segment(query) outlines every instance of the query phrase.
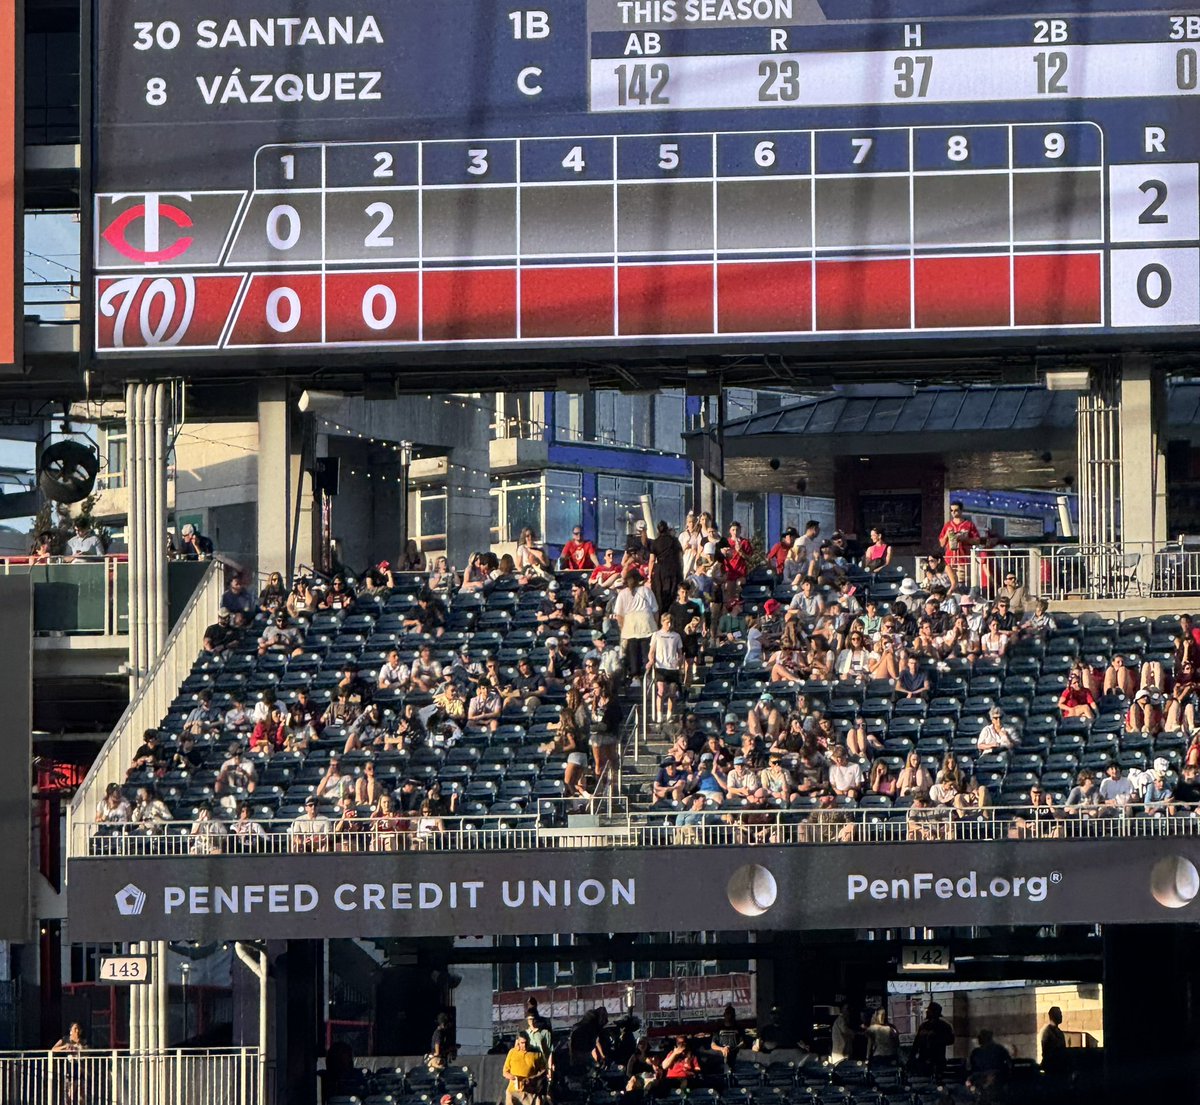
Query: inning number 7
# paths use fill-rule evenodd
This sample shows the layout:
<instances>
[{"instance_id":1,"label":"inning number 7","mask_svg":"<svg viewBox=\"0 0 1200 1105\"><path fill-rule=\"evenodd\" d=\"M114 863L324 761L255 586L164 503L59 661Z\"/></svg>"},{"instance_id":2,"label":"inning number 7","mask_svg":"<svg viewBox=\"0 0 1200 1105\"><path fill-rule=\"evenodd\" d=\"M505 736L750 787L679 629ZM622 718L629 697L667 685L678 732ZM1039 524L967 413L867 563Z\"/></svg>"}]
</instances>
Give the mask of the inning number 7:
<instances>
[{"instance_id":1,"label":"inning number 7","mask_svg":"<svg viewBox=\"0 0 1200 1105\"><path fill-rule=\"evenodd\" d=\"M851 143L855 150L855 154L853 160L853 164L860 165L865 161L873 145L873 138L868 137L852 138Z\"/></svg>"}]
</instances>

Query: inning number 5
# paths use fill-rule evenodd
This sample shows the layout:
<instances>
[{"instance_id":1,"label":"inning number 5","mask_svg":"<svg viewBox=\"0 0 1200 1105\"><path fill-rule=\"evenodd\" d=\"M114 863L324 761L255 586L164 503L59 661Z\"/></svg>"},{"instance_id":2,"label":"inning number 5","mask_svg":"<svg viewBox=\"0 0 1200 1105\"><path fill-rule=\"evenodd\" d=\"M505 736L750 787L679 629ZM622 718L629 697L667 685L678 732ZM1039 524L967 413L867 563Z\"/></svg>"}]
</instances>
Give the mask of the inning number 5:
<instances>
[{"instance_id":1,"label":"inning number 5","mask_svg":"<svg viewBox=\"0 0 1200 1105\"><path fill-rule=\"evenodd\" d=\"M680 164L679 145L676 143L665 143L660 145L659 152L659 159L658 164L661 169L670 171L678 168Z\"/></svg>"}]
</instances>

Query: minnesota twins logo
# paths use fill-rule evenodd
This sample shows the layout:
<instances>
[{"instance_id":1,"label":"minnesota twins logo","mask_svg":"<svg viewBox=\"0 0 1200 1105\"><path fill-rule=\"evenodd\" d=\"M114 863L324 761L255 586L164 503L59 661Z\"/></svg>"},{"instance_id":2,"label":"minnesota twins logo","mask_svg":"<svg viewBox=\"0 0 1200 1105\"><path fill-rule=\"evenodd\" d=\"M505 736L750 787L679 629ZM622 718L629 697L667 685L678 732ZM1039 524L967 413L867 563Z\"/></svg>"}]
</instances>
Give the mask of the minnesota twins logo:
<instances>
[{"instance_id":1,"label":"minnesota twins logo","mask_svg":"<svg viewBox=\"0 0 1200 1105\"><path fill-rule=\"evenodd\" d=\"M172 225L181 230L191 229L193 223L188 213L175 205L163 202L159 194L145 194L144 202L125 208L101 233L101 237L122 255L136 262L149 264L170 261L183 255L193 244L192 236L179 236L169 244L164 244L164 228L168 236ZM129 242L128 235L131 227L140 221L144 224L142 249ZM190 200L191 195L181 194L181 199ZM117 195L114 200L124 198Z\"/></svg>"}]
</instances>

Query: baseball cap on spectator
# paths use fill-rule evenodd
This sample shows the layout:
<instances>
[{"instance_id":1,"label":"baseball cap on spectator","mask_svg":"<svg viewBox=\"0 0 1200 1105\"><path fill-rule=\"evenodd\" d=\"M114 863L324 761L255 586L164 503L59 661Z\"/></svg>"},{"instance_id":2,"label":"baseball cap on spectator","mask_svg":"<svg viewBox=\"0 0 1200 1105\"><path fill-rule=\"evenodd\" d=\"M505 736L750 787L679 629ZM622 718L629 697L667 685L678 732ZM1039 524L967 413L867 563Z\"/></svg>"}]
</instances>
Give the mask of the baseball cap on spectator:
<instances>
[{"instance_id":1,"label":"baseball cap on spectator","mask_svg":"<svg viewBox=\"0 0 1200 1105\"><path fill-rule=\"evenodd\" d=\"M788 527L783 534L784 537L790 537L795 538L799 537L799 531L794 527Z\"/></svg>"},{"instance_id":2,"label":"baseball cap on spectator","mask_svg":"<svg viewBox=\"0 0 1200 1105\"><path fill-rule=\"evenodd\" d=\"M596 629L591 632L590 636L593 641L606 641L605 633L602 630Z\"/></svg>"},{"instance_id":3,"label":"baseball cap on spectator","mask_svg":"<svg viewBox=\"0 0 1200 1105\"><path fill-rule=\"evenodd\" d=\"M733 763L735 766L744 764L746 762L745 757L739 756L734 758Z\"/></svg>"},{"instance_id":4,"label":"baseball cap on spectator","mask_svg":"<svg viewBox=\"0 0 1200 1105\"><path fill-rule=\"evenodd\" d=\"M221 607L218 612L218 619L225 619L230 617L231 615L230 611L226 607Z\"/></svg>"},{"instance_id":5,"label":"baseball cap on spectator","mask_svg":"<svg viewBox=\"0 0 1200 1105\"><path fill-rule=\"evenodd\" d=\"M453 1101L453 1096L447 1093L442 1095L439 1101L439 1105L452 1105Z\"/></svg>"},{"instance_id":6,"label":"baseball cap on spectator","mask_svg":"<svg viewBox=\"0 0 1200 1105\"><path fill-rule=\"evenodd\" d=\"M773 598L768 598L764 604L764 613L768 616L772 616L780 607L780 603Z\"/></svg>"},{"instance_id":7,"label":"baseball cap on spectator","mask_svg":"<svg viewBox=\"0 0 1200 1105\"><path fill-rule=\"evenodd\" d=\"M1170 765L1169 760L1164 757L1156 757L1153 762L1152 767L1155 774L1166 774L1170 769Z\"/></svg>"},{"instance_id":8,"label":"baseball cap on spectator","mask_svg":"<svg viewBox=\"0 0 1200 1105\"><path fill-rule=\"evenodd\" d=\"M959 600L959 607L973 607L976 603L974 598L969 594L962 596Z\"/></svg>"},{"instance_id":9,"label":"baseball cap on spectator","mask_svg":"<svg viewBox=\"0 0 1200 1105\"><path fill-rule=\"evenodd\" d=\"M1150 698L1150 691L1146 688L1141 688L1136 693L1134 697L1136 701Z\"/></svg>"},{"instance_id":10,"label":"baseball cap on spectator","mask_svg":"<svg viewBox=\"0 0 1200 1105\"><path fill-rule=\"evenodd\" d=\"M382 572L386 572L390 570L390 562L386 560L382 560L377 564L377 569Z\"/></svg>"},{"instance_id":11,"label":"baseball cap on spectator","mask_svg":"<svg viewBox=\"0 0 1200 1105\"><path fill-rule=\"evenodd\" d=\"M672 756L667 756L662 759L660 766L676 766L676 761Z\"/></svg>"},{"instance_id":12,"label":"baseball cap on spectator","mask_svg":"<svg viewBox=\"0 0 1200 1105\"><path fill-rule=\"evenodd\" d=\"M702 754L700 758L700 762L710 761L714 761L714 756L711 752L707 752Z\"/></svg>"},{"instance_id":13,"label":"baseball cap on spectator","mask_svg":"<svg viewBox=\"0 0 1200 1105\"><path fill-rule=\"evenodd\" d=\"M763 692L759 698L759 703L770 703L774 702L774 696L769 692Z\"/></svg>"},{"instance_id":14,"label":"baseball cap on spectator","mask_svg":"<svg viewBox=\"0 0 1200 1105\"><path fill-rule=\"evenodd\" d=\"M306 807L311 806L316 807L318 804L318 800L315 795L310 795L305 798L303 805Z\"/></svg>"},{"instance_id":15,"label":"baseball cap on spectator","mask_svg":"<svg viewBox=\"0 0 1200 1105\"><path fill-rule=\"evenodd\" d=\"M727 712L724 718L724 722L727 724L738 724L738 716L732 712Z\"/></svg>"},{"instance_id":16,"label":"baseball cap on spectator","mask_svg":"<svg viewBox=\"0 0 1200 1105\"><path fill-rule=\"evenodd\" d=\"M553 646L557 646L558 642L558 638L551 636L546 639L546 643L547 647Z\"/></svg>"},{"instance_id":17,"label":"baseball cap on spectator","mask_svg":"<svg viewBox=\"0 0 1200 1105\"><path fill-rule=\"evenodd\" d=\"M915 580L910 577L906 577L902 581L899 588L899 594L906 596L911 596L917 594L920 589Z\"/></svg>"},{"instance_id":18,"label":"baseball cap on spectator","mask_svg":"<svg viewBox=\"0 0 1200 1105\"><path fill-rule=\"evenodd\" d=\"M196 532L193 524L187 523L182 526L181 533L184 536L193 536Z\"/></svg>"}]
</instances>

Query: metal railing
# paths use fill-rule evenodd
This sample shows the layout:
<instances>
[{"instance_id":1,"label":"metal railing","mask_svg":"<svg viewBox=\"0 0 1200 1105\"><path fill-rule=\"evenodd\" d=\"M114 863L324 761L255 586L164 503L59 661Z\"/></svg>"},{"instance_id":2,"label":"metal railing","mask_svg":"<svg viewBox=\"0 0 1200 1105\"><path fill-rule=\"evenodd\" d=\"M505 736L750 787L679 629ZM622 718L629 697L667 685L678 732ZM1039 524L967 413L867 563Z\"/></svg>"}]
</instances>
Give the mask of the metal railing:
<instances>
[{"instance_id":1,"label":"metal railing","mask_svg":"<svg viewBox=\"0 0 1200 1105\"><path fill-rule=\"evenodd\" d=\"M1102 809L1092 814L1060 810L1052 817L1035 817L1028 806L996 806L982 810L857 808L824 807L814 810L731 807L717 806L690 816L682 811L651 811L613 815L605 826L578 829L564 826L559 818L543 819L535 812L495 819L442 818L443 828L420 828L415 817L408 824L379 831L364 819L362 831L334 834L331 829L317 833L294 831L294 821L263 821L252 836L193 834L194 822L170 822L163 832L149 833L132 824L99 826L75 823L71 832L71 857L151 858L226 855L310 855L315 854L456 851L521 851L552 848L647 848L684 845L727 846L755 843L818 845L849 843L926 843L932 841L996 842L1041 839L1113 839L1200 836L1200 817L1177 806L1175 814L1148 815L1136 807Z\"/></svg>"},{"instance_id":2,"label":"metal railing","mask_svg":"<svg viewBox=\"0 0 1200 1105\"><path fill-rule=\"evenodd\" d=\"M259 1100L257 1073L259 1056L257 1048L190 1050L180 1049L134 1053L129 1051L23 1052L0 1053L0 1105L266 1105Z\"/></svg>"},{"instance_id":3,"label":"metal railing","mask_svg":"<svg viewBox=\"0 0 1200 1105\"><path fill-rule=\"evenodd\" d=\"M89 823L109 781L124 778L145 731L157 727L165 716L202 647L206 628L216 621L224 585L224 565L211 561L167 640L164 649L104 745L72 801L69 816L74 822Z\"/></svg>"},{"instance_id":4,"label":"metal railing","mask_svg":"<svg viewBox=\"0 0 1200 1105\"><path fill-rule=\"evenodd\" d=\"M1126 600L1142 598L1170 598L1189 595L1200 596L1200 546L1177 541L1160 544L1141 542L1095 545L1062 545L1039 548L971 549L968 583L988 600L997 595L1006 574L1013 574L1025 588L1031 602L1035 596L1058 602L1072 597L1096 600Z\"/></svg>"}]
</instances>

